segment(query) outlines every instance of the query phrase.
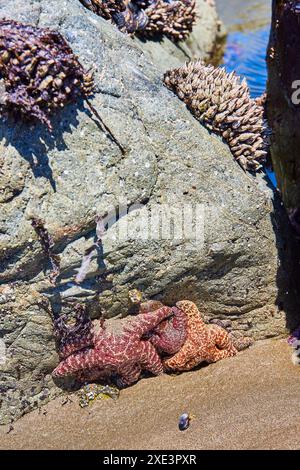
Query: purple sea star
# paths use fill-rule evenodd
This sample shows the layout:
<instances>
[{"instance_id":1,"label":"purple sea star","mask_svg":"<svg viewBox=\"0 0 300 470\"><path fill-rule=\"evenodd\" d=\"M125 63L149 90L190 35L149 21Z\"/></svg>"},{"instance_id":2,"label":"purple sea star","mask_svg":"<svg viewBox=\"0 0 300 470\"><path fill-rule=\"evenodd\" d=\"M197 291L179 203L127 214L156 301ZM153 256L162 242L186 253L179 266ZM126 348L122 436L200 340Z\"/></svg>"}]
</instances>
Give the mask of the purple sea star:
<instances>
[{"instance_id":1,"label":"purple sea star","mask_svg":"<svg viewBox=\"0 0 300 470\"><path fill-rule=\"evenodd\" d=\"M142 370L146 370L156 375L163 374L163 368L161 360L155 348L150 341L142 338L152 330L163 320L172 315L172 309L169 307L163 307L153 312L147 313L128 318L116 320L109 320L94 334L93 345L72 353L67 357L63 359L53 372L53 377L60 377L72 375L82 382L107 378L112 376L115 377L119 386L126 386L136 382L139 378ZM66 350L72 351L72 341Z\"/></svg>"}]
</instances>

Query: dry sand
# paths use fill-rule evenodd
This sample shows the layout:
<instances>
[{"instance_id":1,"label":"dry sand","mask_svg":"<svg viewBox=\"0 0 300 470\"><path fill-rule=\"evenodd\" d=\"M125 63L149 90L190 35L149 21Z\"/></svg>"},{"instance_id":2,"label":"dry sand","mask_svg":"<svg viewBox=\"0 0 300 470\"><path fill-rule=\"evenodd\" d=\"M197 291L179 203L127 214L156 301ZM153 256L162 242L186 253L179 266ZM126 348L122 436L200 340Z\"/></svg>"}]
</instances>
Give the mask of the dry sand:
<instances>
[{"instance_id":1,"label":"dry sand","mask_svg":"<svg viewBox=\"0 0 300 470\"><path fill-rule=\"evenodd\" d=\"M182 449L300 449L300 367L293 366L290 359L291 351L285 340L269 340L260 342L237 356L189 373L176 376L167 376L144 379L132 387L121 392L120 398L115 402L111 400L97 401L87 408L80 409L77 396L72 396L72 401L62 406L63 398L56 399L38 411L31 412L14 424L14 430L7 434L8 426L0 428L0 449ZM188 430L181 433L178 429L178 418L184 411L196 415Z\"/></svg>"}]
</instances>

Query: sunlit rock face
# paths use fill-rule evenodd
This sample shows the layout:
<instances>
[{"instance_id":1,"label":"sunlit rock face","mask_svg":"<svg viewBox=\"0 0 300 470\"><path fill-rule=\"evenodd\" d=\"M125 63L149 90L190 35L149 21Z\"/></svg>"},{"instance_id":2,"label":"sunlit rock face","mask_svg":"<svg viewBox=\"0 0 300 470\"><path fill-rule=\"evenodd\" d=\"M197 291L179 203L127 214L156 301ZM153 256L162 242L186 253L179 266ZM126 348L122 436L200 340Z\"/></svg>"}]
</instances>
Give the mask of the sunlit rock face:
<instances>
[{"instance_id":1,"label":"sunlit rock face","mask_svg":"<svg viewBox=\"0 0 300 470\"><path fill-rule=\"evenodd\" d=\"M293 292L288 283L288 273L293 273L293 267L281 232L286 225L277 207L273 208L272 195L263 178L248 176L234 160L226 144L203 128L174 94L165 87L161 71L153 65L144 48L109 23L86 9L76 0L37 0L29 2L8 0L0 8L0 16L57 30L68 42L84 68L94 70L95 95L91 101L93 107L115 137L115 142L83 100L68 105L53 116L51 134L42 123L25 123L17 118L0 121L0 338L4 342L5 360L0 360L0 421L6 423L62 392L52 381L51 373L58 363L53 336L52 317L71 312L75 303L85 303L92 318L126 316L129 303L128 291L135 288L141 290L147 298L155 298L170 306L182 298L194 301L207 318L231 319L233 328L256 338L264 338L285 332L286 318L292 323ZM54 284L49 280L50 264L32 224L32 217L42 220L54 243L53 251L60 257L60 275ZM75 279L84 257L96 240L96 215L111 216L111 222L102 239L103 254L95 249L84 281L76 284ZM119 209L131 205L131 213Z\"/></svg>"}]
</instances>

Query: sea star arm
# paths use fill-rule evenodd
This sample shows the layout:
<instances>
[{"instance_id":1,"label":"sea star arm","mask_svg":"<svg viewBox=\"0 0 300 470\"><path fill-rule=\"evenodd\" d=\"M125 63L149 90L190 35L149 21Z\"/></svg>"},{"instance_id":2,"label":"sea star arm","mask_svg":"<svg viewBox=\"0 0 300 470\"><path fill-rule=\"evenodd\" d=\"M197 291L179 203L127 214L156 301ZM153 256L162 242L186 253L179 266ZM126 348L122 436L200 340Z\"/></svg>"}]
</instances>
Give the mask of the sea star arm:
<instances>
[{"instance_id":1,"label":"sea star arm","mask_svg":"<svg viewBox=\"0 0 300 470\"><path fill-rule=\"evenodd\" d=\"M187 327L187 320L188 322L187 316L183 311L176 307L174 307L173 306L172 311L174 314L173 320L172 321L174 330L175 329L181 331L186 331Z\"/></svg>"},{"instance_id":2,"label":"sea star arm","mask_svg":"<svg viewBox=\"0 0 300 470\"><path fill-rule=\"evenodd\" d=\"M132 320L127 328L128 330L133 331L140 337L156 327L160 322L172 314L172 309L165 306L153 312L138 315Z\"/></svg>"},{"instance_id":3,"label":"sea star arm","mask_svg":"<svg viewBox=\"0 0 300 470\"><path fill-rule=\"evenodd\" d=\"M151 337L150 339L151 343L155 348L159 348L160 347L161 339L160 335L158 333L154 333Z\"/></svg>"},{"instance_id":4,"label":"sea star arm","mask_svg":"<svg viewBox=\"0 0 300 470\"><path fill-rule=\"evenodd\" d=\"M242 332L235 331L233 332L229 332L228 334L230 341L233 346L237 351L241 351L247 348L252 345L253 345L254 341L251 337L243 336ZM215 336L218 331L218 329L224 330L224 327L218 325L212 324L208 326L208 330L209 334L213 333L215 338ZM218 345L216 345L222 349L224 348Z\"/></svg>"},{"instance_id":5,"label":"sea star arm","mask_svg":"<svg viewBox=\"0 0 300 470\"><path fill-rule=\"evenodd\" d=\"M163 373L163 367L162 362L154 346L148 341L142 341L141 343L140 362L141 366L144 370L148 370L150 372L155 375L159 375Z\"/></svg>"},{"instance_id":6,"label":"sea star arm","mask_svg":"<svg viewBox=\"0 0 300 470\"><path fill-rule=\"evenodd\" d=\"M173 317L169 319L162 321L155 329L152 334L150 338L151 343L160 351L166 352L168 354L173 354L179 351L186 339L187 335L187 317L185 313L176 307L172 308Z\"/></svg>"},{"instance_id":7,"label":"sea star arm","mask_svg":"<svg viewBox=\"0 0 300 470\"><path fill-rule=\"evenodd\" d=\"M236 350L228 349L218 350L220 349L215 348L215 349L210 355L210 359L209 357L208 362L216 362L222 359L230 357L235 356L237 352Z\"/></svg>"},{"instance_id":8,"label":"sea star arm","mask_svg":"<svg viewBox=\"0 0 300 470\"><path fill-rule=\"evenodd\" d=\"M208 335L211 337L213 333L213 337L214 342L218 349L222 350L226 350L232 353L231 355L233 355L237 354L237 350L234 346L231 338L227 331L223 328L219 326L215 325L210 325L207 327L208 331Z\"/></svg>"},{"instance_id":9,"label":"sea star arm","mask_svg":"<svg viewBox=\"0 0 300 470\"><path fill-rule=\"evenodd\" d=\"M174 370L181 371L186 370L186 364L193 360L193 356L194 356L193 352L192 347L189 343L185 343L178 353L177 353L170 358L165 359L163 362L164 368L167 370Z\"/></svg>"},{"instance_id":10,"label":"sea star arm","mask_svg":"<svg viewBox=\"0 0 300 470\"><path fill-rule=\"evenodd\" d=\"M75 352L94 345L94 339L93 334L90 333L82 338L74 338L74 339L59 347L59 355L61 359L65 359L69 356Z\"/></svg>"},{"instance_id":11,"label":"sea star arm","mask_svg":"<svg viewBox=\"0 0 300 470\"><path fill-rule=\"evenodd\" d=\"M233 331L229 333L230 337L234 346L237 350L237 351L241 351L247 348L252 345L253 345L254 341L252 337L245 336L239 331Z\"/></svg>"},{"instance_id":12,"label":"sea star arm","mask_svg":"<svg viewBox=\"0 0 300 470\"><path fill-rule=\"evenodd\" d=\"M120 373L118 373L119 377L116 380L116 382L119 387L123 387L128 386L138 381L139 378L141 373L141 368L139 365L135 364L133 365L129 365L125 367L123 367Z\"/></svg>"},{"instance_id":13,"label":"sea star arm","mask_svg":"<svg viewBox=\"0 0 300 470\"><path fill-rule=\"evenodd\" d=\"M101 357L101 355L98 350L90 349L76 352L69 356L58 365L54 370L52 374L55 377L59 377L76 374L81 371L96 368L100 368L105 366L105 364Z\"/></svg>"},{"instance_id":14,"label":"sea star arm","mask_svg":"<svg viewBox=\"0 0 300 470\"><path fill-rule=\"evenodd\" d=\"M252 345L253 345L254 342L252 338L251 337L247 337L241 336L243 337L237 337L233 335L235 334L230 333L230 336L232 340L234 347L238 350L236 351L241 351L247 348Z\"/></svg>"},{"instance_id":15,"label":"sea star arm","mask_svg":"<svg viewBox=\"0 0 300 470\"><path fill-rule=\"evenodd\" d=\"M183 300L176 303L176 307L177 307L185 313L188 318L188 323L193 324L196 319L198 326L198 328L201 324L204 328L206 326L204 321L203 316L194 303L190 301L186 300Z\"/></svg>"}]
</instances>

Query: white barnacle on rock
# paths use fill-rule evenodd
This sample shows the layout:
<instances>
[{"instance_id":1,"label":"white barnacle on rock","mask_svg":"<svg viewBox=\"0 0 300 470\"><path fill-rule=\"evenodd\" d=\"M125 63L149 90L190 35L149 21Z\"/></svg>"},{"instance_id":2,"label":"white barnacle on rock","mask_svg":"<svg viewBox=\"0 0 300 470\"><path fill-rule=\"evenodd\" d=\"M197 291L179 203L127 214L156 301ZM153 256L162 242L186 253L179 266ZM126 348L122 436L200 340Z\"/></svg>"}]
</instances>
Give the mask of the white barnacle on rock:
<instances>
[{"instance_id":1,"label":"white barnacle on rock","mask_svg":"<svg viewBox=\"0 0 300 470\"><path fill-rule=\"evenodd\" d=\"M3 365L5 365L6 361L6 346L4 340L0 338L0 366Z\"/></svg>"},{"instance_id":2,"label":"white barnacle on rock","mask_svg":"<svg viewBox=\"0 0 300 470\"><path fill-rule=\"evenodd\" d=\"M292 354L292 363L295 365L299 365L300 363L300 349L295 349Z\"/></svg>"},{"instance_id":3,"label":"white barnacle on rock","mask_svg":"<svg viewBox=\"0 0 300 470\"><path fill-rule=\"evenodd\" d=\"M260 169L266 158L269 134L264 115L263 100L251 99L246 80L242 80L233 72L227 73L225 69L220 67L216 68L211 65L206 65L201 61L187 63L181 67L167 72L164 77L166 85L175 92L184 102L197 119L209 129L222 136L227 142L234 157L245 170L255 171Z\"/></svg>"}]
</instances>

